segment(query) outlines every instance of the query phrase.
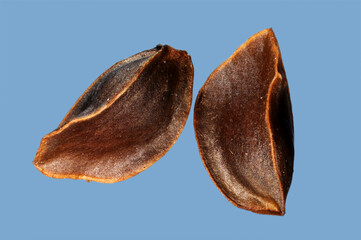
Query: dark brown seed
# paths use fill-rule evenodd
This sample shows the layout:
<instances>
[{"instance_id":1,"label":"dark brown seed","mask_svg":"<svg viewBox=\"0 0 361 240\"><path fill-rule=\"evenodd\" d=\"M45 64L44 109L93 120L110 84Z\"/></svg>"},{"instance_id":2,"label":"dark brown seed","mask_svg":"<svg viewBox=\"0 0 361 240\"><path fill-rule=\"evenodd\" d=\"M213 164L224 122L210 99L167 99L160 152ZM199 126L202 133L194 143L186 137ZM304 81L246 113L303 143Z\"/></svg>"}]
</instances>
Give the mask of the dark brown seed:
<instances>
[{"instance_id":1,"label":"dark brown seed","mask_svg":"<svg viewBox=\"0 0 361 240\"><path fill-rule=\"evenodd\" d=\"M174 49L169 46L158 45L156 48L142 52L117 63L101 75L85 92L77 101L62 121L57 129L43 138L33 163L39 171L50 177L80 179L108 183L118 182L129 178L148 168L166 153L175 142L183 129L191 107L193 79L193 67L191 59L187 52Z\"/></svg>"},{"instance_id":2,"label":"dark brown seed","mask_svg":"<svg viewBox=\"0 0 361 240\"><path fill-rule=\"evenodd\" d=\"M233 55L222 64L211 74L198 94L195 106L194 123L197 140L202 159L206 168L215 184L231 203L238 207L258 213L264 214L285 215L285 201L292 179L294 154L293 135L293 118L288 85L277 40L272 29L266 29L254 35L244 44L239 47Z\"/></svg>"}]
</instances>

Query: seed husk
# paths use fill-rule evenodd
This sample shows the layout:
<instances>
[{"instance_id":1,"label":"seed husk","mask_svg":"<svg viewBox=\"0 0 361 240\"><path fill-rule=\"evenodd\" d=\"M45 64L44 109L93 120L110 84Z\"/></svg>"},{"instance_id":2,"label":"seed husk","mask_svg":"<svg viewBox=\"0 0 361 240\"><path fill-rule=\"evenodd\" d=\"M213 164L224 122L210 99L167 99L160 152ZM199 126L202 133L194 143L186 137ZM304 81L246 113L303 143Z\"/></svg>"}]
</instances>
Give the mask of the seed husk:
<instances>
[{"instance_id":1,"label":"seed husk","mask_svg":"<svg viewBox=\"0 0 361 240\"><path fill-rule=\"evenodd\" d=\"M105 183L112 183L125 180L148 168L165 154L175 142L183 129L191 107L193 80L193 67L191 58L186 51L177 50L167 45L157 45L157 47L139 53L115 64L96 79L77 101L57 128L43 138L33 163L38 170L47 176L55 178L65 178L80 179Z\"/></svg>"},{"instance_id":2,"label":"seed husk","mask_svg":"<svg viewBox=\"0 0 361 240\"><path fill-rule=\"evenodd\" d=\"M272 29L266 29L256 34L236 50L233 55L212 72L198 94L195 105L194 114L194 124L198 145L203 162L211 178L222 193L234 206L262 214L285 215L285 200L292 181L294 153L294 132L292 110L287 80L277 40Z\"/></svg>"}]
</instances>

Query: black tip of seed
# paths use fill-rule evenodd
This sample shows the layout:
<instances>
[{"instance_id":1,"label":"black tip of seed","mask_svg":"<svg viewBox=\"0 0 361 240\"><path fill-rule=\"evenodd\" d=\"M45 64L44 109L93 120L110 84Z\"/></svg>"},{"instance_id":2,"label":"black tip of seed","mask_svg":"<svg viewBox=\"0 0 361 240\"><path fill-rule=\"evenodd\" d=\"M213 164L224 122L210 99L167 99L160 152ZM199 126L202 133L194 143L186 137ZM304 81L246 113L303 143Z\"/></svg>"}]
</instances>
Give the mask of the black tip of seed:
<instances>
[{"instance_id":1,"label":"black tip of seed","mask_svg":"<svg viewBox=\"0 0 361 240\"><path fill-rule=\"evenodd\" d=\"M161 44L157 44L159 45L156 45L155 49L158 50L159 50L164 46Z\"/></svg>"}]
</instances>

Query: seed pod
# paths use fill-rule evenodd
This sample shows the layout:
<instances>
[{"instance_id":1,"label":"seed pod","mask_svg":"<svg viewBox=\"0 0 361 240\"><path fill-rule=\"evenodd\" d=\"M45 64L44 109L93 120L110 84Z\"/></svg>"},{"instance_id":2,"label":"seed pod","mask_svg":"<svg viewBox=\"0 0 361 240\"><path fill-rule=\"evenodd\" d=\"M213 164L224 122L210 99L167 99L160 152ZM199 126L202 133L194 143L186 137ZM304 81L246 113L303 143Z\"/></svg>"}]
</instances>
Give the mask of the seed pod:
<instances>
[{"instance_id":1,"label":"seed pod","mask_svg":"<svg viewBox=\"0 0 361 240\"><path fill-rule=\"evenodd\" d=\"M105 183L111 183L125 180L141 172L149 167L166 153L175 142L183 129L191 107L193 80L193 67L191 59L187 52L174 49L166 45L158 45L156 48L142 52L117 63L101 75L84 93L77 101L60 124L58 128L43 138L33 163L37 169L47 176L55 178L63 178L82 179Z\"/></svg>"},{"instance_id":2,"label":"seed pod","mask_svg":"<svg viewBox=\"0 0 361 240\"><path fill-rule=\"evenodd\" d=\"M292 180L294 152L293 139L293 118L288 85L277 41L272 29L266 29L253 36L244 44L239 47L232 56L219 66L209 77L197 96L194 113L194 123L197 141L203 162L211 178L219 189L231 203L240 208L263 214L285 215L285 200Z\"/></svg>"}]
</instances>

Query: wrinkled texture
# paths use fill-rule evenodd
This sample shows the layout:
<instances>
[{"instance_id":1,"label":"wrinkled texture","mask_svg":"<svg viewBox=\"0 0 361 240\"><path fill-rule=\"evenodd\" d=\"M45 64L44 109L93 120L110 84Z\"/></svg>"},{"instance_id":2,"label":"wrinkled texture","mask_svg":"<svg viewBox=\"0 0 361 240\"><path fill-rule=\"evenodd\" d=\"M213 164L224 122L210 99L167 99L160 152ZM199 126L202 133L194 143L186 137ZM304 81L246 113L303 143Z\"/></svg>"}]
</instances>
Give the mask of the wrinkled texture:
<instances>
[{"instance_id":1,"label":"wrinkled texture","mask_svg":"<svg viewBox=\"0 0 361 240\"><path fill-rule=\"evenodd\" d=\"M133 176L146 169L165 154L174 143L183 129L191 107L193 79L193 67L191 59L187 52L174 49L166 45L158 45L156 48L142 52L117 63L105 72L85 91L62 121L57 129L43 138L33 163L43 174L51 177L81 179L106 183L111 183L121 181Z\"/></svg>"},{"instance_id":2,"label":"wrinkled texture","mask_svg":"<svg viewBox=\"0 0 361 240\"><path fill-rule=\"evenodd\" d=\"M205 166L215 184L231 203L238 207L258 213L264 214L285 215L285 200L292 180L294 152L293 139L293 118L288 85L277 41L272 29L266 29L254 35L244 44L239 47L233 55L216 69L209 77L197 96L194 113L194 123L198 145Z\"/></svg>"}]
</instances>

